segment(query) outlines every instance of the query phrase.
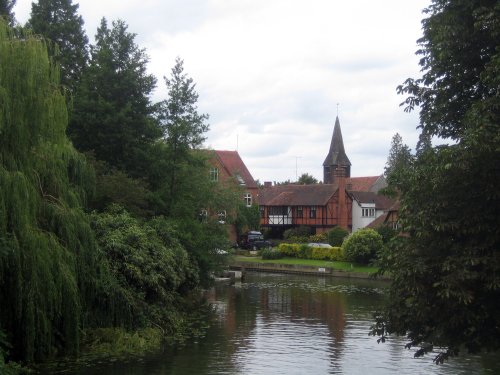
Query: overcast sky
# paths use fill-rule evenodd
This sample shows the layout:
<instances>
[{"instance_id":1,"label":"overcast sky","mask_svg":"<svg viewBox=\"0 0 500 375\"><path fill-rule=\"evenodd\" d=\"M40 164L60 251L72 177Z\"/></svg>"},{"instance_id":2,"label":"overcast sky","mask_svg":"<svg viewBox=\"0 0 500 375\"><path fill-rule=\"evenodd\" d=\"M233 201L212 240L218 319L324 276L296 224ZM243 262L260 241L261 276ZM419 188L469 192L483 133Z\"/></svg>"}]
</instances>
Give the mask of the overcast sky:
<instances>
[{"instance_id":1,"label":"overcast sky","mask_svg":"<svg viewBox=\"0 0 500 375\"><path fill-rule=\"evenodd\" d=\"M307 172L322 181L322 164L328 152L338 105L338 111L346 152L352 163L351 176L369 176L383 173L392 137L398 131L413 150L417 140L418 113L406 114L399 105L404 97L396 95L396 87L409 77L417 77L419 72L416 41L421 35L422 10L429 5L430 0L194 0L76 0L91 43L101 18L106 17L108 21L123 19L129 26L129 31L137 34L136 43L145 49L150 58L149 70L159 78L153 101L166 98L166 90L162 76L169 76L177 55L183 59L186 73L196 82L199 99L199 111L210 115L206 146L214 149L238 151L254 178L262 181L285 181ZM31 9L31 0L17 0L15 16L22 24L28 20Z\"/></svg>"}]
</instances>

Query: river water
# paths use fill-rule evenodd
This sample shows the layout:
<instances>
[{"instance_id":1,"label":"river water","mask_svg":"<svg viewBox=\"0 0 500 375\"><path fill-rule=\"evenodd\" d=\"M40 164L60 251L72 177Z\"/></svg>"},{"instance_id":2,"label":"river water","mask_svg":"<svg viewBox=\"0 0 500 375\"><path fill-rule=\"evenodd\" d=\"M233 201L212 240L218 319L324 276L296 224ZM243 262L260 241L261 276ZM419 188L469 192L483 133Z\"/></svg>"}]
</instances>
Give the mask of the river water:
<instances>
[{"instance_id":1,"label":"river water","mask_svg":"<svg viewBox=\"0 0 500 375\"><path fill-rule=\"evenodd\" d=\"M205 337L176 350L171 349L140 359L135 358L124 362L102 363L71 370L72 374L148 375L153 374L197 375L220 374L298 374L364 374L500 374L500 360L494 356L482 357L478 356L454 358L443 366L432 363L433 353L418 359L413 358L413 350L404 349L405 339L393 338L383 344L377 344L376 338L368 335L373 313L383 302L387 285L384 281L356 280L275 274L248 273L244 282L233 286L217 285L207 295L215 310L214 320Z\"/></svg>"}]
</instances>

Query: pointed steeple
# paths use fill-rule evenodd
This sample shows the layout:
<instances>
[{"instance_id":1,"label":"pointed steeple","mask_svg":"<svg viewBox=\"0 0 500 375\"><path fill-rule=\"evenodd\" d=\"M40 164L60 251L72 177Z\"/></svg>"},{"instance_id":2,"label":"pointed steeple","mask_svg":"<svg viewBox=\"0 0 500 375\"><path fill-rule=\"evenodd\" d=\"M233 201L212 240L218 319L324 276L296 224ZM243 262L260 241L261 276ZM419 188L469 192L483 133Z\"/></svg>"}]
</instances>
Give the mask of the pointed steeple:
<instances>
[{"instance_id":1,"label":"pointed steeple","mask_svg":"<svg viewBox=\"0 0 500 375\"><path fill-rule=\"evenodd\" d=\"M324 170L324 184L332 184L336 182L335 177L341 176L346 177L350 177L350 171L351 163L345 152L339 119L337 115L336 119L329 152L323 164Z\"/></svg>"}]
</instances>

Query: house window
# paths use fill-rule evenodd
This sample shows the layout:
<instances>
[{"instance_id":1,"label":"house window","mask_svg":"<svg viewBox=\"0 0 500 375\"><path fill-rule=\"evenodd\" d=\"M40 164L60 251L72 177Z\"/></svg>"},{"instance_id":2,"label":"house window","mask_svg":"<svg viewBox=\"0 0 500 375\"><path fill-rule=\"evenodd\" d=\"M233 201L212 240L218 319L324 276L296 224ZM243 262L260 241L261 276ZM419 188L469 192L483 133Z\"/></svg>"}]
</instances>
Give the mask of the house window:
<instances>
[{"instance_id":1,"label":"house window","mask_svg":"<svg viewBox=\"0 0 500 375\"><path fill-rule=\"evenodd\" d=\"M362 217L375 217L375 208L362 208Z\"/></svg>"},{"instance_id":2,"label":"house window","mask_svg":"<svg viewBox=\"0 0 500 375\"><path fill-rule=\"evenodd\" d=\"M219 169L215 167L214 167L210 169L210 172L209 177L211 181L216 182L218 181L219 177Z\"/></svg>"},{"instance_id":3,"label":"house window","mask_svg":"<svg viewBox=\"0 0 500 375\"><path fill-rule=\"evenodd\" d=\"M310 213L309 217L312 218L316 218L316 206L315 208L314 206L310 208Z\"/></svg>"},{"instance_id":4,"label":"house window","mask_svg":"<svg viewBox=\"0 0 500 375\"><path fill-rule=\"evenodd\" d=\"M222 210L218 212L218 222L221 224L225 224L226 218L227 214L226 216L226 211L224 210Z\"/></svg>"},{"instance_id":5,"label":"house window","mask_svg":"<svg viewBox=\"0 0 500 375\"><path fill-rule=\"evenodd\" d=\"M271 206L270 209L270 215L273 216L288 216L288 207L286 206Z\"/></svg>"},{"instance_id":6,"label":"house window","mask_svg":"<svg viewBox=\"0 0 500 375\"><path fill-rule=\"evenodd\" d=\"M252 197L250 193L246 193L244 197L245 203L247 207L251 207L252 205Z\"/></svg>"},{"instance_id":7,"label":"house window","mask_svg":"<svg viewBox=\"0 0 500 375\"><path fill-rule=\"evenodd\" d=\"M205 223L208 221L208 211L204 209L203 208L200 212L199 217L200 222Z\"/></svg>"},{"instance_id":8,"label":"house window","mask_svg":"<svg viewBox=\"0 0 500 375\"><path fill-rule=\"evenodd\" d=\"M303 207L301 206L297 206L296 211L296 217L299 218L303 218Z\"/></svg>"},{"instance_id":9,"label":"house window","mask_svg":"<svg viewBox=\"0 0 500 375\"><path fill-rule=\"evenodd\" d=\"M265 218L265 208L264 206L260 206L259 209L260 213L260 217L263 218Z\"/></svg>"}]
</instances>

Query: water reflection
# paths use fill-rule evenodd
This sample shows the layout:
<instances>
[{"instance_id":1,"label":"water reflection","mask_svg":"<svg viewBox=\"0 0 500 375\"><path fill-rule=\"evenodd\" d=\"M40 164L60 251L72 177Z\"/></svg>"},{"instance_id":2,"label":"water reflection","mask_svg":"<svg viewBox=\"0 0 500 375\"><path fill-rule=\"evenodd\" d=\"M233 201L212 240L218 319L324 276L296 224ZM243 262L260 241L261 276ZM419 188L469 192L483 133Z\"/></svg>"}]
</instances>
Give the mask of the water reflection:
<instances>
[{"instance_id":1,"label":"water reflection","mask_svg":"<svg viewBox=\"0 0 500 375\"><path fill-rule=\"evenodd\" d=\"M404 350L404 340L394 338L384 344L377 344L376 339L367 335L372 319L372 312L382 303L387 285L383 282L346 280L342 279L263 274L248 274L246 282L232 286L217 286L206 294L215 309L215 319L205 338L178 349L172 349L141 359L133 359L127 363L99 364L89 368L66 372L76 374L123 374L127 375L152 374L219 374L428 374L489 374L500 373L500 360L490 355L487 366L480 357L458 358L442 366L433 365L431 356L414 360L412 351Z\"/></svg>"}]
</instances>

